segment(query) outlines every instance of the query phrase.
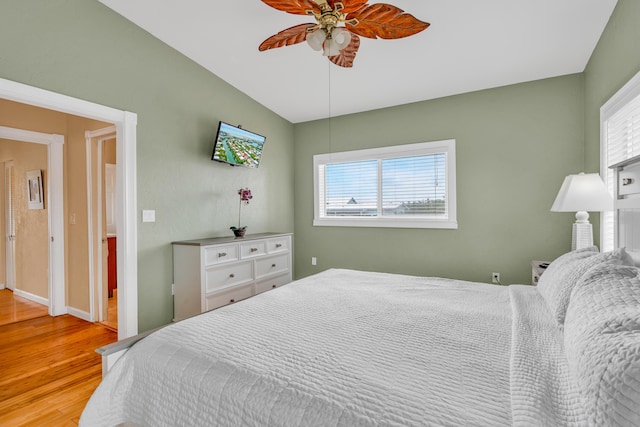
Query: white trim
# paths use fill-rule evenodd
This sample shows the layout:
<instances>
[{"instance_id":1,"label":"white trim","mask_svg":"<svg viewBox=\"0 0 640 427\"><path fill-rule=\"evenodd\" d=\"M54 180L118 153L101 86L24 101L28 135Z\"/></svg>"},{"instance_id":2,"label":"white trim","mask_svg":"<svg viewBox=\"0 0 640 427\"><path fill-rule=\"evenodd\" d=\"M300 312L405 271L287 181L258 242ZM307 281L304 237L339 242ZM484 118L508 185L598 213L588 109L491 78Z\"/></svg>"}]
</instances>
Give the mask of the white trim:
<instances>
[{"instance_id":1,"label":"white trim","mask_svg":"<svg viewBox=\"0 0 640 427\"><path fill-rule=\"evenodd\" d=\"M47 145L51 143L56 142L53 134L42 133L26 130L15 128L0 126L0 138L5 139L26 142L32 143L43 144ZM61 140L64 140L63 136ZM57 136L61 137L60 135Z\"/></svg>"},{"instance_id":2,"label":"white trim","mask_svg":"<svg viewBox=\"0 0 640 427\"><path fill-rule=\"evenodd\" d=\"M116 126L109 126L109 127L97 130L85 132L86 155L87 185L88 251L88 261L90 300L90 315L91 321L103 321L104 317L102 313L103 303L103 297L102 274L103 269L102 262L102 242L103 238L101 225L102 221L102 175L101 171L102 159L102 148L104 140L116 138ZM97 235L94 237L93 218L94 214L93 203L94 194L93 189L94 171L92 159L92 154L94 150L93 145L94 139L97 139L97 150L96 148L97 159L96 163L97 169L97 193L96 197L97 207ZM100 242L97 246L97 253L94 254L95 241ZM97 264L97 271L95 271L96 264L95 259L100 260ZM96 289L97 291L97 306L96 303Z\"/></svg>"},{"instance_id":3,"label":"white trim","mask_svg":"<svg viewBox=\"0 0 640 427\"><path fill-rule=\"evenodd\" d=\"M48 260L49 264L48 285L48 295L49 315L56 316L66 313L65 295L64 222L63 151L64 135L48 134L20 129L0 126L0 138L16 141L47 145L47 184L46 188L48 228L50 246Z\"/></svg>"},{"instance_id":4,"label":"white trim","mask_svg":"<svg viewBox=\"0 0 640 427\"><path fill-rule=\"evenodd\" d=\"M116 152L116 233L118 237L116 244L117 258L117 281L119 289L117 293L119 339L127 338L138 334L138 330L137 241L137 190L136 167L136 137L137 115L129 112L124 112L124 120L116 124L117 129ZM121 317L128 320L125 324L121 321Z\"/></svg>"},{"instance_id":5,"label":"white trim","mask_svg":"<svg viewBox=\"0 0 640 427\"><path fill-rule=\"evenodd\" d=\"M117 175L117 194L119 199L117 204L118 236L117 260L118 272L118 282L121 290L118 294L119 319L118 324L118 338L123 339L138 334L138 304L137 257L136 174L136 137L137 117L135 113L119 110L57 93L0 78L0 97L22 103L107 122L114 123L116 127Z\"/></svg>"},{"instance_id":6,"label":"white trim","mask_svg":"<svg viewBox=\"0 0 640 427\"><path fill-rule=\"evenodd\" d=\"M609 119L630 102L640 95L640 72L638 72L604 104L600 109L600 175L607 185L608 168L607 143L607 123ZM614 242L614 248L618 247L618 209L624 208L617 198L617 194L614 194ZM604 215L600 215L600 238L601 246L605 239L604 231L605 233ZM613 248L603 248L607 250ZM614 185L614 191L617 186Z\"/></svg>"},{"instance_id":7,"label":"white trim","mask_svg":"<svg viewBox=\"0 0 640 427\"><path fill-rule=\"evenodd\" d=\"M67 313L66 307L65 276L65 263L64 256L65 252L64 193L63 149L64 137L60 135L54 135L54 140L48 145L49 189L48 193L49 213L50 245L49 262L50 274L49 297L51 301L50 314L55 316Z\"/></svg>"},{"instance_id":8,"label":"white trim","mask_svg":"<svg viewBox=\"0 0 640 427\"><path fill-rule=\"evenodd\" d=\"M458 225L456 221L452 221L435 219L396 218L392 219L363 217L350 219L344 218L326 218L314 219L313 226L333 226L356 227L369 227L392 228L423 228L446 229L457 229Z\"/></svg>"},{"instance_id":9,"label":"white trim","mask_svg":"<svg viewBox=\"0 0 640 427\"><path fill-rule=\"evenodd\" d=\"M67 306L68 313L73 316L89 322L93 322L93 320L91 320L91 315L85 311L74 308L69 306L68 308Z\"/></svg>"},{"instance_id":10,"label":"white trim","mask_svg":"<svg viewBox=\"0 0 640 427\"><path fill-rule=\"evenodd\" d=\"M41 297L37 295L21 290L16 288L13 292L15 296L18 296L31 301L45 306L49 306L49 300L46 298Z\"/></svg>"},{"instance_id":11,"label":"white trim","mask_svg":"<svg viewBox=\"0 0 640 427\"><path fill-rule=\"evenodd\" d=\"M3 162L4 170L4 178L3 182L5 209L5 240L5 273L6 287L11 290L15 290L15 272L16 268L15 263L15 213L13 197L14 192L13 187L13 180L14 163L11 159Z\"/></svg>"},{"instance_id":12,"label":"white trim","mask_svg":"<svg viewBox=\"0 0 640 427\"><path fill-rule=\"evenodd\" d=\"M456 162L455 139L417 143L332 153L313 155L314 189L314 213L313 226L377 227L398 228L421 228L458 229L456 201ZM320 166L325 164L355 161L374 160L425 155L438 153L446 153L446 192L445 196L448 211L445 218L387 216L371 217L322 217L320 210L320 173ZM378 187L381 188L382 175L378 173ZM377 205L381 205L380 193Z\"/></svg>"},{"instance_id":13,"label":"white trim","mask_svg":"<svg viewBox=\"0 0 640 427\"><path fill-rule=\"evenodd\" d=\"M89 315L90 322L95 322L96 320L94 305L95 307L95 285L94 280L95 276L94 265L94 245L92 213L92 205L93 189L91 167L91 139L86 135L90 132L85 130L85 142L86 148L85 152L86 158L86 173L87 195L87 236L89 288Z\"/></svg>"}]
</instances>

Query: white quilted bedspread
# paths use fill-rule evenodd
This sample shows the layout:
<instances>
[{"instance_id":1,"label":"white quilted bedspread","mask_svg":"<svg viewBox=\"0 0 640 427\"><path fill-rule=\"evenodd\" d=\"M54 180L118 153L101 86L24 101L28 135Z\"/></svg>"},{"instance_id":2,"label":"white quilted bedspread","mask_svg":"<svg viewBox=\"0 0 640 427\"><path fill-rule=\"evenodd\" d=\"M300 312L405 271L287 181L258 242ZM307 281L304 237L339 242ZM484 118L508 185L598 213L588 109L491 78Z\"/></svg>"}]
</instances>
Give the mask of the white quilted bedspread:
<instances>
[{"instance_id":1,"label":"white quilted bedspread","mask_svg":"<svg viewBox=\"0 0 640 427\"><path fill-rule=\"evenodd\" d=\"M111 426L124 423L145 426L489 426L512 425L510 364L511 360L512 316L510 288L476 283L346 270L329 270L249 299L166 327L135 345L112 369L91 398L79 423L84 426ZM526 385L518 393L527 395Z\"/></svg>"}]
</instances>

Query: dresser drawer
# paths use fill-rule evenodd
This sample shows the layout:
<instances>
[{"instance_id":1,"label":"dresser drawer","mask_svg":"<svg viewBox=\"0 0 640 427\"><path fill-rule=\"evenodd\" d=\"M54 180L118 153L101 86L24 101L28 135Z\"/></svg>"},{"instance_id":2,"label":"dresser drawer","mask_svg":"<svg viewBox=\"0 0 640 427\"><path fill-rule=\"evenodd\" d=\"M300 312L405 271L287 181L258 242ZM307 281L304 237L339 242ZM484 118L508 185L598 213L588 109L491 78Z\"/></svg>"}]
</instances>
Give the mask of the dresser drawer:
<instances>
[{"instance_id":1,"label":"dresser drawer","mask_svg":"<svg viewBox=\"0 0 640 427\"><path fill-rule=\"evenodd\" d=\"M260 293L277 288L278 287L286 284L290 282L290 277L287 273L283 275L263 280L256 282L255 289L256 294Z\"/></svg>"},{"instance_id":2,"label":"dresser drawer","mask_svg":"<svg viewBox=\"0 0 640 427\"><path fill-rule=\"evenodd\" d=\"M251 261L206 268L205 274L205 293L207 293L232 286L244 284L253 280L253 265Z\"/></svg>"},{"instance_id":3,"label":"dresser drawer","mask_svg":"<svg viewBox=\"0 0 640 427\"><path fill-rule=\"evenodd\" d=\"M226 291L218 292L205 296L205 311L207 311L233 303L249 297L253 295L252 286L248 285Z\"/></svg>"},{"instance_id":4,"label":"dresser drawer","mask_svg":"<svg viewBox=\"0 0 640 427\"><path fill-rule=\"evenodd\" d=\"M262 241L253 241L240 244L240 252L243 259L256 257L266 255L266 243L263 239Z\"/></svg>"},{"instance_id":5,"label":"dresser drawer","mask_svg":"<svg viewBox=\"0 0 640 427\"><path fill-rule=\"evenodd\" d=\"M221 263L235 261L239 259L239 249L237 244L231 244L229 245L223 245L208 247L204 249L205 266L220 264Z\"/></svg>"},{"instance_id":6,"label":"dresser drawer","mask_svg":"<svg viewBox=\"0 0 640 427\"><path fill-rule=\"evenodd\" d=\"M289 253L280 255L256 260L256 279L268 276L279 274L283 274L288 272L290 268L289 263Z\"/></svg>"},{"instance_id":7,"label":"dresser drawer","mask_svg":"<svg viewBox=\"0 0 640 427\"><path fill-rule=\"evenodd\" d=\"M267 240L267 252L271 254L282 252L288 252L290 249L290 237L281 237L279 238L273 238Z\"/></svg>"}]
</instances>

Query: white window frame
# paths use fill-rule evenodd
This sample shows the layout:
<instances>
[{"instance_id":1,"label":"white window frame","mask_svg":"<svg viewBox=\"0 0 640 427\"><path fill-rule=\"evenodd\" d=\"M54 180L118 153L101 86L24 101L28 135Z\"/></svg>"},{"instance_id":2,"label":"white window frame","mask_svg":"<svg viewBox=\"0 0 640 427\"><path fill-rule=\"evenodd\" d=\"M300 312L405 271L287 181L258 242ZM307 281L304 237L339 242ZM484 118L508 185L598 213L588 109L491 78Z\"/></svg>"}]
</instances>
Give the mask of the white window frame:
<instances>
[{"instance_id":1,"label":"white window frame","mask_svg":"<svg viewBox=\"0 0 640 427\"><path fill-rule=\"evenodd\" d=\"M314 155L313 159L314 175L314 226L367 227L457 229L456 190L456 166L455 139L417 143L378 148ZM404 157L421 156L446 153L446 184L445 199L447 203L447 218L411 217L396 216L372 217L320 217L320 166L333 163L350 162L378 159L390 159Z\"/></svg>"},{"instance_id":2,"label":"white window frame","mask_svg":"<svg viewBox=\"0 0 640 427\"><path fill-rule=\"evenodd\" d=\"M613 213L601 213L600 218L600 237L601 249L603 252L612 250L618 246L618 228L617 209L620 208L617 198L616 184L610 180L615 179L615 174L609 169L608 154L608 141L607 132L608 122L615 114L640 95L640 72L639 72L631 79L608 100L600 109L600 174L604 181L607 188L613 188L614 194L613 194L616 204ZM607 229L607 221L614 221L613 236L608 236L605 234Z\"/></svg>"}]
</instances>

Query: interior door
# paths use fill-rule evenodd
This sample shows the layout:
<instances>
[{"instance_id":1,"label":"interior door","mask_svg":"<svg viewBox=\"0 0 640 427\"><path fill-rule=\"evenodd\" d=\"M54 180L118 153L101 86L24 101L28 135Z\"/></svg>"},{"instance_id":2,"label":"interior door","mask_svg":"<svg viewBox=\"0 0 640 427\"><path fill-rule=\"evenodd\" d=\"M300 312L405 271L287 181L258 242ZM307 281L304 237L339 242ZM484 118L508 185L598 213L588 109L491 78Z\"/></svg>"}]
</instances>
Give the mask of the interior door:
<instances>
[{"instance_id":1,"label":"interior door","mask_svg":"<svg viewBox=\"0 0 640 427\"><path fill-rule=\"evenodd\" d=\"M14 168L13 161L8 161L4 163L5 179L5 217L6 255L5 259L6 263L6 287L11 290L15 290L15 228L14 205L14 190L13 186L14 180Z\"/></svg>"}]
</instances>

